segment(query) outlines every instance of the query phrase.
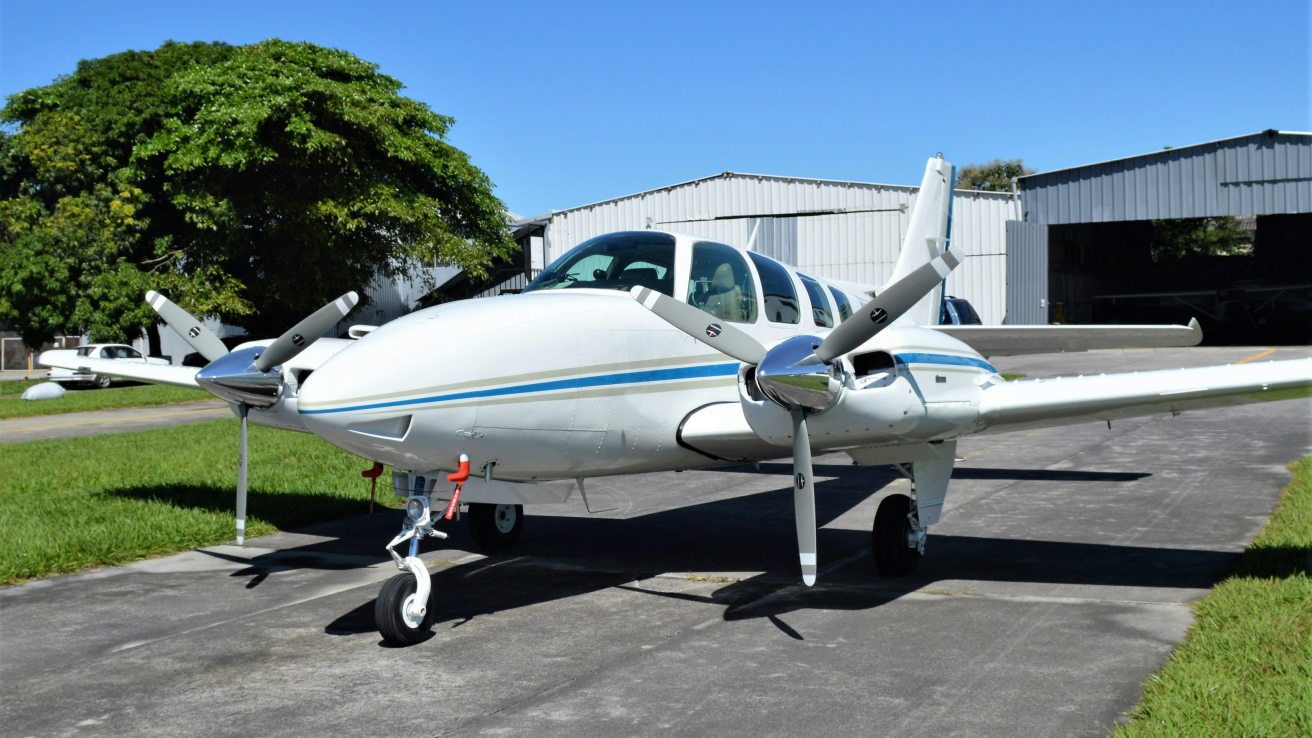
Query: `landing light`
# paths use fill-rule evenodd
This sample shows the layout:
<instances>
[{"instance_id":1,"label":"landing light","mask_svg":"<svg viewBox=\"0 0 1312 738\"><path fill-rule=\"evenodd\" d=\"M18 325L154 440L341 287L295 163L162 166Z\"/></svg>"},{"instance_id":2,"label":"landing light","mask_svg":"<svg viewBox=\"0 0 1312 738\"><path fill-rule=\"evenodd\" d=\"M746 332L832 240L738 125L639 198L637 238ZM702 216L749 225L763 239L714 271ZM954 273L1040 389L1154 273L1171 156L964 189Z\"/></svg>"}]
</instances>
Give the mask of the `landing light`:
<instances>
[{"instance_id":1,"label":"landing light","mask_svg":"<svg viewBox=\"0 0 1312 738\"><path fill-rule=\"evenodd\" d=\"M423 517L425 510L425 504L419 499L415 498L411 498L406 505L406 511L408 516L411 520L418 521Z\"/></svg>"}]
</instances>

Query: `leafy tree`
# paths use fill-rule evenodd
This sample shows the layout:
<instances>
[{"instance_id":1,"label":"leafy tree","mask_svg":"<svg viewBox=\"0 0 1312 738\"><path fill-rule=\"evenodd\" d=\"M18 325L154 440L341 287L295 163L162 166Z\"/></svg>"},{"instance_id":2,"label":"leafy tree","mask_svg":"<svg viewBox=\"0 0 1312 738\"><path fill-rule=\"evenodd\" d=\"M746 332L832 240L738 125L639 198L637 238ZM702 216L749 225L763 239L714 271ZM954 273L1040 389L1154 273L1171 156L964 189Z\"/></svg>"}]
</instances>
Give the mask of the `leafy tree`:
<instances>
[{"instance_id":1,"label":"leafy tree","mask_svg":"<svg viewBox=\"0 0 1312 738\"><path fill-rule=\"evenodd\" d=\"M1251 255L1253 247L1251 233L1242 230L1238 217L1215 217L1157 220L1153 221L1151 252L1153 261L1171 261L1200 256L1224 256Z\"/></svg>"},{"instance_id":2,"label":"leafy tree","mask_svg":"<svg viewBox=\"0 0 1312 738\"><path fill-rule=\"evenodd\" d=\"M997 159L985 164L971 164L958 169L956 188L989 191L1003 191L1010 192L1012 188L1011 178L1032 174L1034 170L1024 166L1022 159L1006 160Z\"/></svg>"},{"instance_id":3,"label":"leafy tree","mask_svg":"<svg viewBox=\"0 0 1312 738\"><path fill-rule=\"evenodd\" d=\"M486 175L444 139L454 121L399 93L401 83L345 51L275 39L247 46L167 43L155 51L132 51L80 63L75 73L10 97L0 115L17 133L0 137L0 197L5 253L0 256L0 318L17 326L30 346L58 331L90 330L96 339L125 340L157 324L141 297L147 288L158 289L192 312L219 317L259 335L273 335L347 289L363 290L374 278L423 277L422 265L451 264L477 274L511 249L503 207Z\"/></svg>"}]
</instances>

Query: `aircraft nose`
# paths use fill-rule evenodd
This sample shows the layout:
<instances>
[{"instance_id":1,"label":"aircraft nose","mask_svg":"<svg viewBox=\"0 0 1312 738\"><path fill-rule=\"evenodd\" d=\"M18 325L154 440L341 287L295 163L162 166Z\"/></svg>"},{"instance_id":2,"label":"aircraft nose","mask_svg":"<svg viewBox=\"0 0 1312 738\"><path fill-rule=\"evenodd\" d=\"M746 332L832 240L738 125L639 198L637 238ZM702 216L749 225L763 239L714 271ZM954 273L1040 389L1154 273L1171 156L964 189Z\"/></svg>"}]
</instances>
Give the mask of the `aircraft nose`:
<instances>
[{"instance_id":1,"label":"aircraft nose","mask_svg":"<svg viewBox=\"0 0 1312 738\"><path fill-rule=\"evenodd\" d=\"M303 381L298 397L298 411L307 429L334 445L361 456L406 469L425 463L412 455L431 446L446 452L446 446L462 438L456 432L473 428L472 408L433 409L432 397L470 377L476 369L448 336L450 320L437 321L431 316L413 314L373 331L329 358ZM420 444L418 437L429 439Z\"/></svg>"}]
</instances>

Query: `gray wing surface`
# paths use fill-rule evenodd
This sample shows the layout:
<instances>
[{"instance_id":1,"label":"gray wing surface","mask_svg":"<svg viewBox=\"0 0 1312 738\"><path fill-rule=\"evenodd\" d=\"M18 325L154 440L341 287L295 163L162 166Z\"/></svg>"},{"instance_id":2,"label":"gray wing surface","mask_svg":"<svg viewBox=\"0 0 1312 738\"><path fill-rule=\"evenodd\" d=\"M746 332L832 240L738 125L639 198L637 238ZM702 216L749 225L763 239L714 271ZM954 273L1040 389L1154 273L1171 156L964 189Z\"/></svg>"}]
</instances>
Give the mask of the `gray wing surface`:
<instances>
[{"instance_id":1,"label":"gray wing surface","mask_svg":"<svg viewBox=\"0 0 1312 738\"><path fill-rule=\"evenodd\" d=\"M1312 358L1298 360L1081 377L1007 382L990 386L981 393L980 417L988 427L985 433L1058 426L1093 421L1110 420L1197 409L1312 396Z\"/></svg>"},{"instance_id":2,"label":"gray wing surface","mask_svg":"<svg viewBox=\"0 0 1312 738\"><path fill-rule=\"evenodd\" d=\"M1190 347L1200 344L1203 334L1197 320L1193 319L1188 326L1168 325L1069 325L1019 326L943 325L930 327L959 340L986 357L1046 353L1077 352L1104 349Z\"/></svg>"},{"instance_id":3,"label":"gray wing surface","mask_svg":"<svg viewBox=\"0 0 1312 738\"><path fill-rule=\"evenodd\" d=\"M75 370L85 369L89 373L159 384L200 388L194 377L199 370L194 367L166 365L123 360L96 359L74 356L62 356L54 352L45 352L37 360L43 366Z\"/></svg>"}]
</instances>

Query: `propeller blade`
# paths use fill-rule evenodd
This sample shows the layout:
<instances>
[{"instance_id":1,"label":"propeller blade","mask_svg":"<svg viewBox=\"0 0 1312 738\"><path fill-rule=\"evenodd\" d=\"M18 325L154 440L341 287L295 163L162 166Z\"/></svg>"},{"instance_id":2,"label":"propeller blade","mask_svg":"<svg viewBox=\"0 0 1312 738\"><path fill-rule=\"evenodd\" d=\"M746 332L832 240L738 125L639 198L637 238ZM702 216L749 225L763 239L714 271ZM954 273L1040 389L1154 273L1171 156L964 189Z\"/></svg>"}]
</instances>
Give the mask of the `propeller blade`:
<instances>
[{"instance_id":1,"label":"propeller blade","mask_svg":"<svg viewBox=\"0 0 1312 738\"><path fill-rule=\"evenodd\" d=\"M335 325L351 311L359 302L357 292L351 291L334 301L326 305L288 330L277 339L255 359L254 365L259 371L264 372L293 358Z\"/></svg>"},{"instance_id":2,"label":"propeller blade","mask_svg":"<svg viewBox=\"0 0 1312 738\"><path fill-rule=\"evenodd\" d=\"M146 293L146 301L175 332L187 343L207 360L211 362L229 353L223 343L196 318L162 295L152 290Z\"/></svg>"},{"instance_id":3,"label":"propeller blade","mask_svg":"<svg viewBox=\"0 0 1312 738\"><path fill-rule=\"evenodd\" d=\"M938 285L960 262L950 250L944 253L913 271L881 293L832 331L821 343L815 352L820 359L827 363L855 349L890 325ZM869 319L859 319L864 315Z\"/></svg>"},{"instance_id":4,"label":"propeller blade","mask_svg":"<svg viewBox=\"0 0 1312 738\"><path fill-rule=\"evenodd\" d=\"M794 502L796 531L799 547L799 555L804 585L811 586L815 583L817 574L817 539L814 492L813 488L811 452L805 414L801 409L793 409L791 413L793 421Z\"/></svg>"},{"instance_id":5,"label":"propeller blade","mask_svg":"<svg viewBox=\"0 0 1312 738\"><path fill-rule=\"evenodd\" d=\"M243 403L238 405L240 421L240 443L236 506L237 545L244 545L247 500L248 438L248 407Z\"/></svg>"},{"instance_id":6,"label":"propeller blade","mask_svg":"<svg viewBox=\"0 0 1312 738\"><path fill-rule=\"evenodd\" d=\"M727 322L710 315L691 305L680 302L668 296L645 287L634 287L630 292L634 299L659 317L693 338L745 364L756 365L765 357L766 349L757 340Z\"/></svg>"}]
</instances>

